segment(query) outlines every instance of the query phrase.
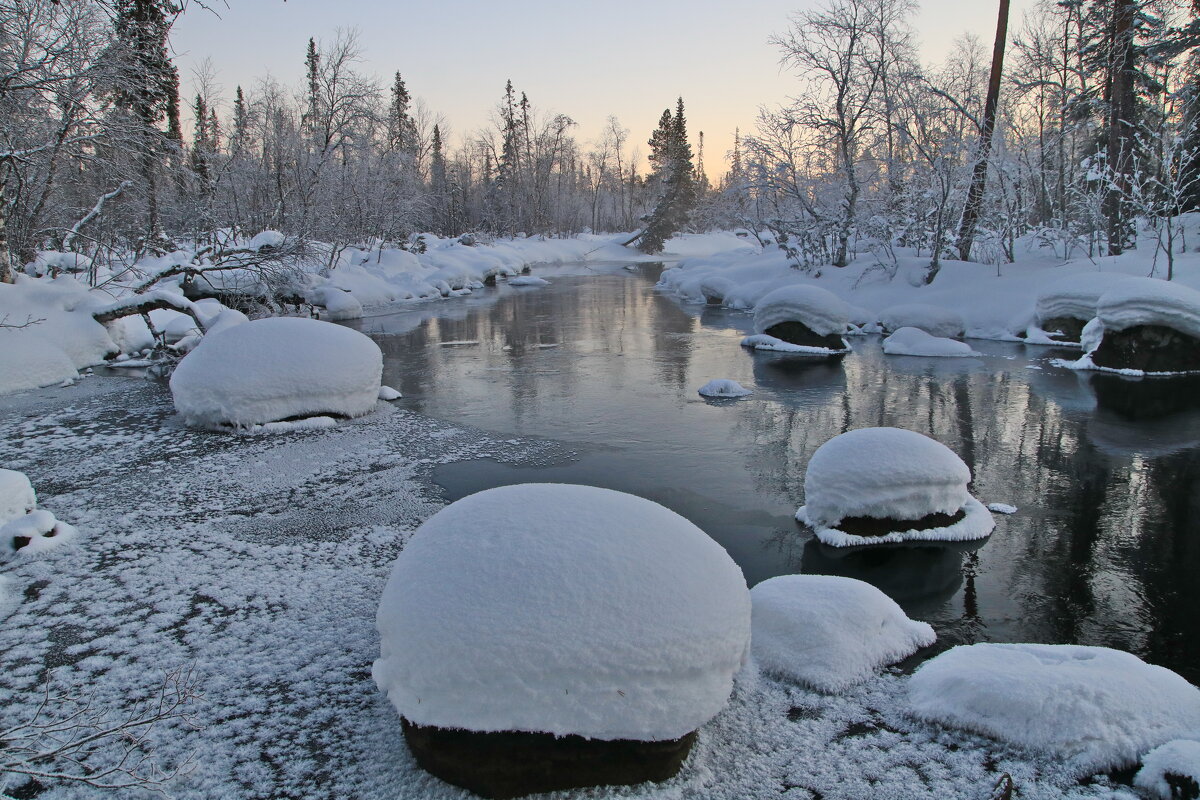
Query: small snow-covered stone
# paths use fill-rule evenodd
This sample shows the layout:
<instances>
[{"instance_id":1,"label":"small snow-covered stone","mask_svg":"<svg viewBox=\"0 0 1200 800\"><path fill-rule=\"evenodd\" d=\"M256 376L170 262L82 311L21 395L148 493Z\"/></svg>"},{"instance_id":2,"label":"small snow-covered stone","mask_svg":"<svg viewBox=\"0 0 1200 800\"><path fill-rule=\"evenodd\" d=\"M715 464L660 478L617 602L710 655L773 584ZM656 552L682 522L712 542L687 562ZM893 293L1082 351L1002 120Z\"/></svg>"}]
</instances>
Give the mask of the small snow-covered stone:
<instances>
[{"instance_id":1,"label":"small snow-covered stone","mask_svg":"<svg viewBox=\"0 0 1200 800\"><path fill-rule=\"evenodd\" d=\"M549 285L550 282L540 277L529 275L510 277L507 282L509 286L528 287L537 287Z\"/></svg>"},{"instance_id":2,"label":"small snow-covered stone","mask_svg":"<svg viewBox=\"0 0 1200 800\"><path fill-rule=\"evenodd\" d=\"M752 391L746 389L737 382L729 379L715 379L708 382L698 389L698 393L703 397L716 398L738 398L753 395Z\"/></svg>"},{"instance_id":3,"label":"small snow-covered stone","mask_svg":"<svg viewBox=\"0 0 1200 800\"><path fill-rule=\"evenodd\" d=\"M961 314L951 310L927 304L901 304L889 308L879 314L878 321L885 333L892 333L906 327L918 328L935 337L954 338L963 336L965 329L965 323Z\"/></svg>"},{"instance_id":4,"label":"small snow-covered stone","mask_svg":"<svg viewBox=\"0 0 1200 800\"><path fill-rule=\"evenodd\" d=\"M56 519L51 512L43 510L35 510L28 514L13 519L0 527L0 549L27 555L43 552L54 548L74 538L77 534L77 528Z\"/></svg>"},{"instance_id":5,"label":"small snow-covered stone","mask_svg":"<svg viewBox=\"0 0 1200 800\"><path fill-rule=\"evenodd\" d=\"M178 364L169 382L176 407L187 424L209 427L223 426L246 427L296 417L327 415L358 417L373 410L379 394L382 363L381 350L369 337L348 328L321 321L293 318L269 318L243 323L209 335Z\"/></svg>"},{"instance_id":6,"label":"small snow-covered stone","mask_svg":"<svg viewBox=\"0 0 1200 800\"><path fill-rule=\"evenodd\" d=\"M402 396L401 392L389 386L381 386L378 395L378 399L385 401L393 401L401 398Z\"/></svg>"},{"instance_id":7,"label":"small snow-covered stone","mask_svg":"<svg viewBox=\"0 0 1200 800\"><path fill-rule=\"evenodd\" d=\"M25 474L14 470L0 469L0 525L29 513L35 509L37 504L36 493L31 483Z\"/></svg>"},{"instance_id":8,"label":"small snow-covered stone","mask_svg":"<svg viewBox=\"0 0 1200 800\"><path fill-rule=\"evenodd\" d=\"M927 623L910 620L894 601L874 586L852 578L823 575L784 575L765 580L752 589L752 646L755 660L764 671L794 679L824 692L837 692L870 677L879 668L901 660L937 640L933 629Z\"/></svg>"},{"instance_id":9,"label":"small snow-covered stone","mask_svg":"<svg viewBox=\"0 0 1200 800\"><path fill-rule=\"evenodd\" d=\"M859 429L842 434L821 445L810 459L805 476L805 505L798 510L796 519L813 527L820 541L837 547L911 540L961 541L984 538L996 524L982 504L968 493L967 485L971 478L969 467L945 445L915 432L889 427Z\"/></svg>"},{"instance_id":10,"label":"small snow-covered stone","mask_svg":"<svg viewBox=\"0 0 1200 800\"><path fill-rule=\"evenodd\" d=\"M1001 503L991 503L986 506L989 511L1006 515L1010 515L1014 514L1018 511L1017 507L1009 504Z\"/></svg>"},{"instance_id":11,"label":"small snow-covered stone","mask_svg":"<svg viewBox=\"0 0 1200 800\"><path fill-rule=\"evenodd\" d=\"M601 488L556 484L526 484L490 489L454 502L421 525L398 556L380 602L377 623L383 641L372 675L400 714L414 724L480 731L521 731L647 741L678 739L706 722L724 706L749 645L750 599L740 570L722 547L686 519L649 500Z\"/></svg>"},{"instance_id":12,"label":"small snow-covered stone","mask_svg":"<svg viewBox=\"0 0 1200 800\"><path fill-rule=\"evenodd\" d=\"M913 714L928 721L971 731L1064 760L1082 775L1130 765L1151 749L1200 730L1200 691L1172 670L1147 664L1129 653L1102 647L1067 645L983 643L956 647L924 664L909 681L909 702Z\"/></svg>"},{"instance_id":13,"label":"small snow-covered stone","mask_svg":"<svg viewBox=\"0 0 1200 800\"><path fill-rule=\"evenodd\" d=\"M364 310L362 305L352 293L331 285L326 285L313 290L311 295L314 303L324 308L323 318L334 321L357 319L364 317Z\"/></svg>"},{"instance_id":14,"label":"small snow-covered stone","mask_svg":"<svg viewBox=\"0 0 1200 800\"><path fill-rule=\"evenodd\" d=\"M981 355L966 344L952 339L934 336L917 327L901 327L881 342L885 354L930 357L968 357Z\"/></svg>"},{"instance_id":15,"label":"small snow-covered stone","mask_svg":"<svg viewBox=\"0 0 1200 800\"><path fill-rule=\"evenodd\" d=\"M1200 741L1189 739L1181 739L1171 741L1156 748L1142 758L1142 767L1134 778L1134 786L1142 789L1161 800L1192 800L1200 796ZM1200 730L1193 735L1200 736Z\"/></svg>"}]
</instances>

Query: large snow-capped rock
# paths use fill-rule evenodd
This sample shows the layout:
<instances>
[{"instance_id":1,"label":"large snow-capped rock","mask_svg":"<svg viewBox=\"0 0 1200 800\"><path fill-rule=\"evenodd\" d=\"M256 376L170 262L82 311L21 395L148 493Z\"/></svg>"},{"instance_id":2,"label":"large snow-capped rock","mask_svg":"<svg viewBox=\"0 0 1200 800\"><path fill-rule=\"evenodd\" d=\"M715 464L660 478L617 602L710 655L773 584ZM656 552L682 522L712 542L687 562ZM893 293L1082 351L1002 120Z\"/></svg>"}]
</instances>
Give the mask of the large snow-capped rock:
<instances>
[{"instance_id":1,"label":"large snow-capped rock","mask_svg":"<svg viewBox=\"0 0 1200 800\"><path fill-rule=\"evenodd\" d=\"M837 692L870 677L879 668L901 660L935 641L936 635L927 623L910 620L894 601L872 585L852 578L824 575L784 575L766 580L752 588L752 647L755 660L764 671L790 678L827 692Z\"/></svg>"},{"instance_id":2,"label":"large snow-capped rock","mask_svg":"<svg viewBox=\"0 0 1200 800\"><path fill-rule=\"evenodd\" d=\"M904 327L918 328L935 337L952 338L962 337L965 332L965 321L961 314L955 311L932 305L915 303L895 305L878 314L878 322L885 333L893 333Z\"/></svg>"},{"instance_id":3,"label":"large snow-capped rock","mask_svg":"<svg viewBox=\"0 0 1200 800\"><path fill-rule=\"evenodd\" d=\"M961 541L982 538L990 533L995 523L987 509L969 494L970 469L953 451L933 439L911 431L887 427L857 429L837 436L820 446L809 461L805 477L805 505L798 510L796 519L813 527L820 541L835 546L843 546L912 540Z\"/></svg>"},{"instance_id":4,"label":"large snow-capped rock","mask_svg":"<svg viewBox=\"0 0 1200 800\"><path fill-rule=\"evenodd\" d=\"M332 323L296 318L268 318L238 324L209 335L177 365L169 383L176 408L187 424L209 427L222 426L247 427L289 418L323 415L358 417L373 410L380 392L383 357L378 346L366 335Z\"/></svg>"},{"instance_id":5,"label":"large snow-capped rock","mask_svg":"<svg viewBox=\"0 0 1200 800\"><path fill-rule=\"evenodd\" d=\"M1132 654L1103 647L1067 645L982 643L954 648L924 664L909 681L909 698L912 714L930 721L975 732L1063 760L1082 775L1132 765L1150 749L1200 731L1200 691L1174 672L1145 663Z\"/></svg>"},{"instance_id":6,"label":"large snow-capped rock","mask_svg":"<svg viewBox=\"0 0 1200 800\"><path fill-rule=\"evenodd\" d=\"M1177 283L1153 278L1126 278L1116 282L1101 295L1097 305L1097 316L1103 324L1105 331L1120 331L1137 326L1154 325L1170 328L1200 340L1200 292Z\"/></svg>"},{"instance_id":7,"label":"large snow-capped rock","mask_svg":"<svg viewBox=\"0 0 1200 800\"><path fill-rule=\"evenodd\" d=\"M930 357L965 357L981 355L963 342L948 338L933 336L921 329L913 327L901 327L882 341L882 348L885 354Z\"/></svg>"},{"instance_id":8,"label":"large snow-capped rock","mask_svg":"<svg viewBox=\"0 0 1200 800\"><path fill-rule=\"evenodd\" d=\"M1099 369L1136 374L1169 374L1200 371L1200 292L1173 282L1149 278L1127 278L1113 284L1099 299L1096 317L1082 330L1081 341L1086 355L1068 366L1075 369Z\"/></svg>"},{"instance_id":9,"label":"large snow-capped rock","mask_svg":"<svg viewBox=\"0 0 1200 800\"><path fill-rule=\"evenodd\" d=\"M14 470L0 469L0 525L31 512L36 508L37 502L35 490L25 474Z\"/></svg>"},{"instance_id":10,"label":"large snow-capped rock","mask_svg":"<svg viewBox=\"0 0 1200 800\"><path fill-rule=\"evenodd\" d=\"M1096 316L1100 297L1118 282L1129 279L1128 275L1096 272L1069 276L1052 282L1038 293L1035 305L1035 317L1038 330L1030 330L1032 343L1057 343L1053 335L1056 331L1068 341L1078 341L1081 327Z\"/></svg>"},{"instance_id":11,"label":"large snow-capped rock","mask_svg":"<svg viewBox=\"0 0 1200 800\"><path fill-rule=\"evenodd\" d=\"M759 300L755 307L754 328L756 333L770 333L770 329L779 324L789 322L800 322L818 336L839 335L846 333L849 323L849 308L839 297L824 289L809 285L793 285L771 291Z\"/></svg>"},{"instance_id":12,"label":"large snow-capped rock","mask_svg":"<svg viewBox=\"0 0 1200 800\"><path fill-rule=\"evenodd\" d=\"M382 596L377 617L382 649L372 674L402 717L414 724L479 731L528 731L599 739L672 740L694 731L724 707L749 644L750 600L741 571L720 545L686 519L651 501L606 489L561 484L525 484L487 490L452 503L420 526L397 559Z\"/></svg>"}]
</instances>

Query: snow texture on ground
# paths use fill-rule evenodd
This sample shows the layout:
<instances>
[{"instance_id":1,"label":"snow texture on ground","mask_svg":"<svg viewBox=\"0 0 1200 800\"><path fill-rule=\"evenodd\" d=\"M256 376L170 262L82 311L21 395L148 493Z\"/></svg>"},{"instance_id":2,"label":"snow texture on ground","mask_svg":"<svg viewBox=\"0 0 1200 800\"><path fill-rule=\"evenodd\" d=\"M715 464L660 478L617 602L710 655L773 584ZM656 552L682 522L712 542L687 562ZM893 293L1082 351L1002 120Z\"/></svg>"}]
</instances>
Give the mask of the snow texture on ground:
<instances>
[{"instance_id":1,"label":"snow texture on ground","mask_svg":"<svg viewBox=\"0 0 1200 800\"><path fill-rule=\"evenodd\" d=\"M787 575L771 578L755 586L751 593L753 605L753 655L759 667L770 673L795 680L825 692L839 692L872 676L880 668L897 662L934 643L936 635L928 623L910 620L897 603L872 585L852 578L822 575Z\"/></svg>"},{"instance_id":2,"label":"snow texture on ground","mask_svg":"<svg viewBox=\"0 0 1200 800\"><path fill-rule=\"evenodd\" d=\"M494 438L388 408L332 429L284 437L230 437L176 426L169 396L162 384L122 378L94 378L68 389L47 389L10 398L0 410L0 461L31 476L47 509L81 528L81 539L42 557L0 565L12 612L0 625L0 718L5 722L30 716L48 674L56 686L88 689L98 705L118 713L159 688L166 670L192 666L202 695L194 710L200 731L170 725L156 730L152 742L163 764L194 754L197 769L169 787L180 800L352 797L368 800L467 800L471 796L421 772L403 743L394 711L370 679L370 666L380 651L373 617L391 563L411 531L442 504L427 475L435 464L485 457L523 464L564 455L552 445ZM1025 800L1078 800L1127 796L1102 776L1083 783L1054 760L915 720L906 713L907 677L886 673L835 697L744 672L729 705L706 726L679 776L663 784L590 790L587 798L755 800L944 800L949 797L985 797L1001 772L1011 773ZM40 794L40 800L102 800L112 793L60 784Z\"/></svg>"},{"instance_id":3,"label":"snow texture on ground","mask_svg":"<svg viewBox=\"0 0 1200 800\"><path fill-rule=\"evenodd\" d=\"M1170 800L1174 797L1169 779L1182 784L1182 779L1191 781L1193 786L1200 787L1200 741L1180 739L1171 741L1154 749L1143 758L1143 766L1135 776L1134 785L1144 790L1153 796L1162 800Z\"/></svg>"},{"instance_id":4,"label":"snow texture on ground","mask_svg":"<svg viewBox=\"0 0 1200 800\"><path fill-rule=\"evenodd\" d=\"M968 357L981 355L965 343L948 338L934 336L919 328L911 327L901 327L882 341L883 351L890 355L934 357Z\"/></svg>"},{"instance_id":5,"label":"snow texture on ground","mask_svg":"<svg viewBox=\"0 0 1200 800\"><path fill-rule=\"evenodd\" d=\"M458 500L421 525L398 557L382 597L377 617L383 649L372 670L376 681L402 716L418 724L481 731L519 730L602 739L673 740L694 731L723 708L750 645L750 597L741 571L723 548L687 519L652 501L612 490L580 485L528 483L489 489Z\"/></svg>"},{"instance_id":6,"label":"snow texture on ground","mask_svg":"<svg viewBox=\"0 0 1200 800\"><path fill-rule=\"evenodd\" d=\"M1200 734L1200 691L1171 670L1147 664L1131 654L1103 647L1068 645L982 643L954 648L921 666L910 681L909 694L914 714L924 719L981 733L1061 760L1080 775L1133 765L1148 751L1174 739Z\"/></svg>"},{"instance_id":7,"label":"snow texture on ground","mask_svg":"<svg viewBox=\"0 0 1200 800\"><path fill-rule=\"evenodd\" d=\"M736 381L729 379L713 379L702 386L697 390L701 396L711 398L737 398L749 396L754 393Z\"/></svg>"},{"instance_id":8,"label":"snow texture on ground","mask_svg":"<svg viewBox=\"0 0 1200 800\"><path fill-rule=\"evenodd\" d=\"M181 360L169 380L175 404L186 424L212 428L224 425L240 428L318 414L357 417L373 410L379 397L383 358L379 347L369 337L351 329L316 320L293 318L268 318L242 324L205 336L203 343Z\"/></svg>"}]
</instances>

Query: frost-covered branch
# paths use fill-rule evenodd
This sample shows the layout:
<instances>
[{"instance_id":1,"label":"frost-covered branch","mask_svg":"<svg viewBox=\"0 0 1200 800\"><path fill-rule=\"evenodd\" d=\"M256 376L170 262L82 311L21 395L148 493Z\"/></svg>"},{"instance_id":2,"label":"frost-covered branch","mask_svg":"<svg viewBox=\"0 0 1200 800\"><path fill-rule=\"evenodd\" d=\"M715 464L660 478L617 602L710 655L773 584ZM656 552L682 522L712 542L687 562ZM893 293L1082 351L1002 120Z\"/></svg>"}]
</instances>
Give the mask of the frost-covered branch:
<instances>
[{"instance_id":1,"label":"frost-covered branch","mask_svg":"<svg viewBox=\"0 0 1200 800\"><path fill-rule=\"evenodd\" d=\"M41 699L31 718L0 731L0 775L17 775L39 780L60 781L106 789L140 788L165 794L165 788L172 779L191 770L191 757L167 770L158 764L151 750L153 729L166 723L177 722L192 730L200 729L190 715L190 704L199 697L194 672L189 668L170 672L154 696L137 705L125 716L116 716L108 709L96 708L94 696L80 696L67 689L56 692L51 680L47 679Z\"/></svg>"},{"instance_id":2,"label":"frost-covered branch","mask_svg":"<svg viewBox=\"0 0 1200 800\"><path fill-rule=\"evenodd\" d=\"M84 217L78 220L63 239L63 250L69 250L83 227L101 214L106 203L122 194L125 189L132 185L131 181L126 180L121 182L116 189L100 197L94 206Z\"/></svg>"},{"instance_id":3,"label":"frost-covered branch","mask_svg":"<svg viewBox=\"0 0 1200 800\"><path fill-rule=\"evenodd\" d=\"M170 309L180 311L192 317L202 331L207 328L197 308L193 302L177 294L160 290L139 294L118 301L93 311L92 314L96 321L104 324L124 317L144 314L156 309Z\"/></svg>"},{"instance_id":4,"label":"frost-covered branch","mask_svg":"<svg viewBox=\"0 0 1200 800\"><path fill-rule=\"evenodd\" d=\"M45 318L38 318L36 319L31 316L27 316L25 322L20 324L13 324L8 322L9 315L0 316L0 329L21 329L44 322Z\"/></svg>"}]
</instances>

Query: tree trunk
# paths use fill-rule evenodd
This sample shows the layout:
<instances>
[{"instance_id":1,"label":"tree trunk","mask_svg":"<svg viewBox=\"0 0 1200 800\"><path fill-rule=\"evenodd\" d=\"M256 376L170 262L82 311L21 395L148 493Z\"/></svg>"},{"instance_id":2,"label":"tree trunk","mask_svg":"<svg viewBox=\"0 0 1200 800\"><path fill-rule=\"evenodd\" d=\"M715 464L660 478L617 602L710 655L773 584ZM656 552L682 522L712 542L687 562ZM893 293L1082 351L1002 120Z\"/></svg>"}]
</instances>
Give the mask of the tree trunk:
<instances>
[{"instance_id":1,"label":"tree trunk","mask_svg":"<svg viewBox=\"0 0 1200 800\"><path fill-rule=\"evenodd\" d=\"M12 268L7 231L8 207L6 192L8 176L8 167L6 163L0 163L0 283L15 283L15 278Z\"/></svg>"},{"instance_id":2,"label":"tree trunk","mask_svg":"<svg viewBox=\"0 0 1200 800\"><path fill-rule=\"evenodd\" d=\"M969 260L976 228L984 199L989 158L994 129L1003 70L1003 62L1006 42L1010 0L1000 0L998 17L988 89L980 134L979 154L975 164L960 227L957 245L960 257L964 261Z\"/></svg>"},{"instance_id":3,"label":"tree trunk","mask_svg":"<svg viewBox=\"0 0 1200 800\"><path fill-rule=\"evenodd\" d=\"M1133 114L1134 110L1133 61L1133 20L1137 10L1136 0L1114 0L1113 5L1111 54L1110 59L1111 81L1106 158L1110 182L1104 201L1104 212L1107 224L1108 244L1108 256L1120 255L1125 249L1128 227L1126 202L1129 186L1129 174L1134 142Z\"/></svg>"}]
</instances>

